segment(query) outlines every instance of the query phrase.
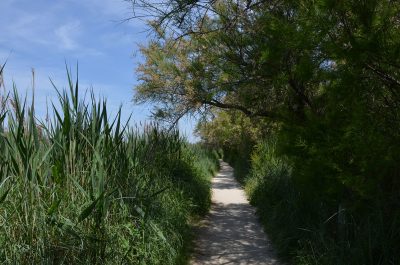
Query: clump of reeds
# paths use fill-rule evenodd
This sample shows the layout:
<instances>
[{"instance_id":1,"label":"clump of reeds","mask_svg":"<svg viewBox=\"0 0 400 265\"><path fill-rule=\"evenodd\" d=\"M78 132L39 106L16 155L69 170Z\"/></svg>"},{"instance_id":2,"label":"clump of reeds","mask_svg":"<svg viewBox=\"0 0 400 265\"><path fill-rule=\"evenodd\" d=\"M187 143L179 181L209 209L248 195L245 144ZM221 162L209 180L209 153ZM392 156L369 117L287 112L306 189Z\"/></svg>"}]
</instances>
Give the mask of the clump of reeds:
<instances>
[{"instance_id":1,"label":"clump of reeds","mask_svg":"<svg viewBox=\"0 0 400 265\"><path fill-rule=\"evenodd\" d=\"M73 81L68 70L69 90L57 90L59 103L52 105L52 115L47 122L38 121L35 115L34 99L28 107L27 101L19 96L15 86L10 96L2 95L0 110L0 263L5 264L174 264L181 253L189 218L192 214L205 212L209 203L209 180L212 170L216 169L216 159L206 151L188 144L176 130L166 131L153 124L141 132L121 122L121 110L113 117L108 116L106 100L97 101L92 92L88 101L80 98L78 80Z\"/></svg>"}]
</instances>

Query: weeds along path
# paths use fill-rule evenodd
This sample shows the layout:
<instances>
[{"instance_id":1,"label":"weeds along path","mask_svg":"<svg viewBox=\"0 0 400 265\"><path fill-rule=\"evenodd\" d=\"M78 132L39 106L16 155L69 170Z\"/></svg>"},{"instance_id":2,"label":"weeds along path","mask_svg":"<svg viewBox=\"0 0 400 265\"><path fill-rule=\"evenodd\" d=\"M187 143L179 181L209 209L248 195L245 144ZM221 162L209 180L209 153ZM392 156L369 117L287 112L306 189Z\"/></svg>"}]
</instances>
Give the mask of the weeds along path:
<instances>
[{"instance_id":1,"label":"weeds along path","mask_svg":"<svg viewBox=\"0 0 400 265\"><path fill-rule=\"evenodd\" d=\"M255 209L248 202L243 190L233 176L233 170L226 162L221 162L221 170L217 176L213 178L212 185L212 204L210 212L195 230L197 237L195 241L194 252L191 265L225 264L252 265L279 265L269 241L255 215Z\"/></svg>"}]
</instances>

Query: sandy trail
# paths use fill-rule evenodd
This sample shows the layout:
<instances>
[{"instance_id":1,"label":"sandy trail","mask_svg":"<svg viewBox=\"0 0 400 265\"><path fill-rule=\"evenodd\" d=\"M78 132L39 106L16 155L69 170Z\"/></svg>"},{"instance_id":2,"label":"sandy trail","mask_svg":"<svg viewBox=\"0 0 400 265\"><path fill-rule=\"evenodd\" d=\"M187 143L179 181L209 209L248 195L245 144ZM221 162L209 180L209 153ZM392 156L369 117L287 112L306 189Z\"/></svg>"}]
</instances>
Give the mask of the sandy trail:
<instances>
[{"instance_id":1,"label":"sandy trail","mask_svg":"<svg viewBox=\"0 0 400 265\"><path fill-rule=\"evenodd\" d=\"M221 170L217 176L213 178L212 185L212 204L210 212L205 219L195 230L197 238L196 239L193 257L190 265L231 264L246 265L279 265L270 243L257 219L254 208L248 202L244 192L233 176L233 170L226 162L221 162Z\"/></svg>"}]
</instances>

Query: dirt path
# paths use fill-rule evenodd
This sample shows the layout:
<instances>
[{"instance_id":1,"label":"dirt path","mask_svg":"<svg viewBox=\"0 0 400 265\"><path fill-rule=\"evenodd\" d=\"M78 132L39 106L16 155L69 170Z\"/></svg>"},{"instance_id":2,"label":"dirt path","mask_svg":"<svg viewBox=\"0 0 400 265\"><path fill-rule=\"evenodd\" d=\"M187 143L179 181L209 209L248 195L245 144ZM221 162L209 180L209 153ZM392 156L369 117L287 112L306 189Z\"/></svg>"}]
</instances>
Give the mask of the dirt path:
<instances>
[{"instance_id":1,"label":"dirt path","mask_svg":"<svg viewBox=\"0 0 400 265\"><path fill-rule=\"evenodd\" d=\"M279 265L269 242L255 214L255 209L248 202L242 189L233 176L233 170L226 162L221 162L221 170L217 176L212 180L212 205L210 213L195 231L197 236L193 257L191 265L225 264L252 265Z\"/></svg>"}]
</instances>

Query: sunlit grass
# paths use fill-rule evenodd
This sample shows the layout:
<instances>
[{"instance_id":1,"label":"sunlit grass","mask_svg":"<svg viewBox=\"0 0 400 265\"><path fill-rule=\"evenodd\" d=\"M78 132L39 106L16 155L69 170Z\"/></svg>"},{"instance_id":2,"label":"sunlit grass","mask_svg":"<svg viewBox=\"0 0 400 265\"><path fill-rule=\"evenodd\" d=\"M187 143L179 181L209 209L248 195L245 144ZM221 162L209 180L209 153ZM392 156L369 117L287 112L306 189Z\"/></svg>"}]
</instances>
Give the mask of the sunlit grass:
<instances>
[{"instance_id":1,"label":"sunlit grass","mask_svg":"<svg viewBox=\"0 0 400 265\"><path fill-rule=\"evenodd\" d=\"M141 132L121 122L121 109L113 118L108 115L106 101L97 101L92 93L87 101L80 98L78 84L68 71L68 91L58 90L58 102L52 106L53 114L48 121L42 122L36 119L34 101L28 106L25 99L21 99L15 86L11 94L0 96L0 264L174 264L181 254L190 215L207 212L210 198L209 179L216 166L216 157L204 149L190 145L175 131L166 131L154 125L148 126Z\"/></svg>"}]
</instances>

